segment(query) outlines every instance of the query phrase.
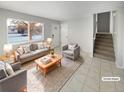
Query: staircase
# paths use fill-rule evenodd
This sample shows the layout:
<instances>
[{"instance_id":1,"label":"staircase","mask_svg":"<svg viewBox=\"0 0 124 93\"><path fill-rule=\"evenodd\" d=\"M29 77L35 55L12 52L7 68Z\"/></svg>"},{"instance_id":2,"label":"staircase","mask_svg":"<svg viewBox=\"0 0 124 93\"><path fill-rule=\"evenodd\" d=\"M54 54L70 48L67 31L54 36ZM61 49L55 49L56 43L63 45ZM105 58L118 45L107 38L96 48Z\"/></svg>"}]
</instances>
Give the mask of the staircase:
<instances>
[{"instance_id":1,"label":"staircase","mask_svg":"<svg viewBox=\"0 0 124 93\"><path fill-rule=\"evenodd\" d=\"M113 61L115 61L115 56L114 52L113 43L112 34L104 33L97 33L96 36L95 43L94 52L94 56L97 57L108 60Z\"/></svg>"}]
</instances>

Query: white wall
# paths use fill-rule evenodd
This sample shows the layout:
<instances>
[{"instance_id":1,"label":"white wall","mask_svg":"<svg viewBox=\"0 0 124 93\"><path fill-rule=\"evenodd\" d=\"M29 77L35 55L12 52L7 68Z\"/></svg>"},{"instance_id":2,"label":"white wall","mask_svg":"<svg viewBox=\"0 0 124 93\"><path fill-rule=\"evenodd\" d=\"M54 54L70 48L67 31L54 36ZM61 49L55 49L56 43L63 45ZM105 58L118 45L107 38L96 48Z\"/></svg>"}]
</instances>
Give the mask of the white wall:
<instances>
[{"instance_id":1,"label":"white wall","mask_svg":"<svg viewBox=\"0 0 124 93\"><path fill-rule=\"evenodd\" d=\"M51 37L52 32L51 34L52 28L52 24L58 24L59 26L60 22L58 21L49 19L35 16L22 13L12 11L4 9L1 9L0 7L0 54L4 53L3 52L3 46L6 42L7 44L7 25L6 21L7 23L7 18L12 18L26 20L27 21L31 21L44 23L44 29L45 31L44 32L45 36L44 36L46 40L47 37ZM58 40L60 40L59 38Z\"/></svg>"},{"instance_id":2,"label":"white wall","mask_svg":"<svg viewBox=\"0 0 124 93\"><path fill-rule=\"evenodd\" d=\"M62 24L61 22L61 46L63 46L67 44L68 44L68 23L63 22Z\"/></svg>"},{"instance_id":3,"label":"white wall","mask_svg":"<svg viewBox=\"0 0 124 93\"><path fill-rule=\"evenodd\" d=\"M68 21L68 39L69 37L68 42L73 42L78 43L81 48L81 55L85 55L83 54L85 53L92 57L93 55L93 15L89 16L84 18L73 20Z\"/></svg>"},{"instance_id":4,"label":"white wall","mask_svg":"<svg viewBox=\"0 0 124 93\"><path fill-rule=\"evenodd\" d=\"M114 44L116 59L116 63L119 68L124 68L124 19L123 21L124 17L124 9L119 9L121 10L116 11L116 15L114 16L114 20L112 21L115 21L113 35L114 40Z\"/></svg>"},{"instance_id":5,"label":"white wall","mask_svg":"<svg viewBox=\"0 0 124 93\"><path fill-rule=\"evenodd\" d=\"M61 31L60 26L59 24L52 24L52 35L54 35L53 41L53 45L56 49L56 47L60 47L61 43L61 39L60 34L61 36L60 29Z\"/></svg>"}]
</instances>

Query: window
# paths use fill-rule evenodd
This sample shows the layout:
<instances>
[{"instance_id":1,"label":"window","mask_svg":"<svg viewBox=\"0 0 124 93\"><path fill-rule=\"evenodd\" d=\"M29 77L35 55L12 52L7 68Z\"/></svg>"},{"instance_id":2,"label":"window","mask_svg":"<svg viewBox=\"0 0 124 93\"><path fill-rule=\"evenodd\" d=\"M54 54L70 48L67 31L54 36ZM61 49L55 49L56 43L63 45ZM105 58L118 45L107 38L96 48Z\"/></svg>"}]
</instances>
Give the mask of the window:
<instances>
[{"instance_id":1,"label":"window","mask_svg":"<svg viewBox=\"0 0 124 93\"><path fill-rule=\"evenodd\" d=\"M44 37L43 24L36 22L31 22L15 19L10 18L8 19L7 20L8 34L8 43L18 43L22 42L35 41L39 41L44 40Z\"/></svg>"},{"instance_id":2,"label":"window","mask_svg":"<svg viewBox=\"0 0 124 93\"><path fill-rule=\"evenodd\" d=\"M43 33L44 35L43 30L43 25L40 23L32 23L34 22L30 23L30 27L31 35L31 39L34 41L39 40L43 40L44 38L44 37Z\"/></svg>"}]
</instances>

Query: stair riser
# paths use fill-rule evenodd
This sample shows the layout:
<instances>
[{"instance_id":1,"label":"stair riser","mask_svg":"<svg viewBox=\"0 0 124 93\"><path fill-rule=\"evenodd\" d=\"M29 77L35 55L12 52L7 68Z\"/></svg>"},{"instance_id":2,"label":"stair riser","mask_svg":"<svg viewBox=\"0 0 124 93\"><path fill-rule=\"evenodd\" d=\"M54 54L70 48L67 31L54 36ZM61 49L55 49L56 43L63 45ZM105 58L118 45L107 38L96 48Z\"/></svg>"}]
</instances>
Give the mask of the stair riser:
<instances>
[{"instance_id":1,"label":"stair riser","mask_svg":"<svg viewBox=\"0 0 124 93\"><path fill-rule=\"evenodd\" d=\"M112 36L112 34L96 34L96 36Z\"/></svg>"},{"instance_id":2,"label":"stair riser","mask_svg":"<svg viewBox=\"0 0 124 93\"><path fill-rule=\"evenodd\" d=\"M112 41L112 38L104 38L96 37L96 40L101 40Z\"/></svg>"}]
</instances>

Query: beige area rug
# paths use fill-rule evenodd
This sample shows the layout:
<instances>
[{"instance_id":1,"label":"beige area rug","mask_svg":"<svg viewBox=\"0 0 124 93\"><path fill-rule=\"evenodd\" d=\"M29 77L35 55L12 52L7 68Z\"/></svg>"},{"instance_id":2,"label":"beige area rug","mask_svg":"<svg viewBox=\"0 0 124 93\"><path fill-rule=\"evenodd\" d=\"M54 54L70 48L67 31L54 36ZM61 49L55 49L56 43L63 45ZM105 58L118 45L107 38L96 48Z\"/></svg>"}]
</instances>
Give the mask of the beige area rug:
<instances>
[{"instance_id":1,"label":"beige area rug","mask_svg":"<svg viewBox=\"0 0 124 93\"><path fill-rule=\"evenodd\" d=\"M30 68L27 73L27 78L28 82L27 82L28 84L27 89L28 87L28 92L51 92L49 91L53 92L60 91L60 90L64 85L71 77L73 74L79 67L83 61L81 58L79 60L75 61L75 62L69 59L65 58L63 58L62 61L62 65L60 68L58 65L58 67L47 74L46 79L43 75L41 71L37 70L34 63L33 64L32 63L33 67L32 69L30 64L29 67Z\"/></svg>"}]
</instances>

